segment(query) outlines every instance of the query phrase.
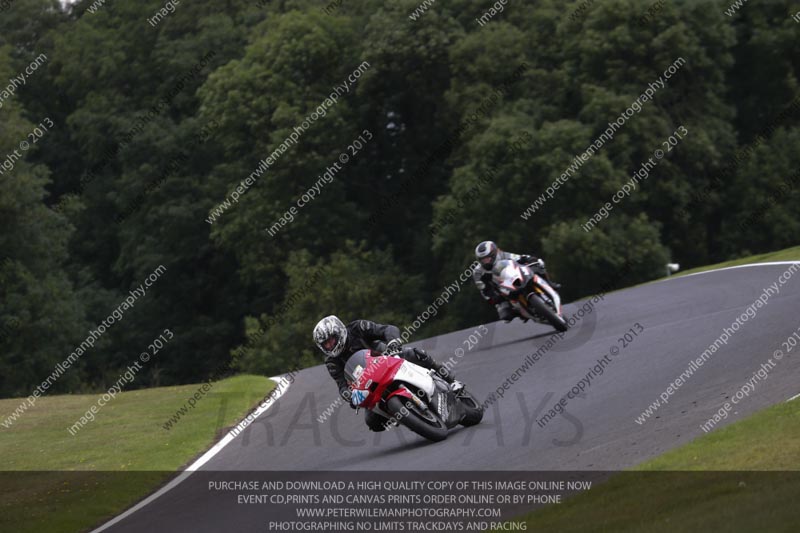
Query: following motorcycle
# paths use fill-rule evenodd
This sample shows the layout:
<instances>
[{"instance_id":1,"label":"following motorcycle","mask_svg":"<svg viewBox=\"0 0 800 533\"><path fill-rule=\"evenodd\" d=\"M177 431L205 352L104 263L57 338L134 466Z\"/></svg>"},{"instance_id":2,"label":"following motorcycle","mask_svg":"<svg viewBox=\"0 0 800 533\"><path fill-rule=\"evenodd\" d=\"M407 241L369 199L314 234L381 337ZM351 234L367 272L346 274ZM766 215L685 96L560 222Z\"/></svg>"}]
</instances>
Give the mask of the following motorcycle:
<instances>
[{"instance_id":1,"label":"following motorcycle","mask_svg":"<svg viewBox=\"0 0 800 533\"><path fill-rule=\"evenodd\" d=\"M545 279L535 273L531 267L513 260L501 260L496 263L492 271L492 278L501 295L509 302L517 313L524 319L530 319L540 323L550 324L561 332L568 331L568 323L563 314L560 296Z\"/></svg>"}]
</instances>

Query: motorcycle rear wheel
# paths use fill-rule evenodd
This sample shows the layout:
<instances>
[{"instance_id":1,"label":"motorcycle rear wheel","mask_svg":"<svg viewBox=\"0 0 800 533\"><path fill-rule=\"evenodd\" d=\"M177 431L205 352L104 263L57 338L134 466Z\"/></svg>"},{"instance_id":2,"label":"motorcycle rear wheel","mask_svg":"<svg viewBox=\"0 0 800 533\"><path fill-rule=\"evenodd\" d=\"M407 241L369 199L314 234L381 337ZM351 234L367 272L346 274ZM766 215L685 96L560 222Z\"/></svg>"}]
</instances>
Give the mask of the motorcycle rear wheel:
<instances>
[{"instance_id":1,"label":"motorcycle rear wheel","mask_svg":"<svg viewBox=\"0 0 800 533\"><path fill-rule=\"evenodd\" d=\"M388 411L401 424L415 433L432 441L437 442L444 440L447 436L448 430L445 424L437 414L430 411L426 413L422 413L418 407L409 399L398 396L394 396L388 400L386 406Z\"/></svg>"},{"instance_id":2,"label":"motorcycle rear wheel","mask_svg":"<svg viewBox=\"0 0 800 533\"><path fill-rule=\"evenodd\" d=\"M481 422L483 417L483 408L474 396L466 390L459 392L457 397L465 412L465 415L460 424L466 427L475 425Z\"/></svg>"}]
</instances>

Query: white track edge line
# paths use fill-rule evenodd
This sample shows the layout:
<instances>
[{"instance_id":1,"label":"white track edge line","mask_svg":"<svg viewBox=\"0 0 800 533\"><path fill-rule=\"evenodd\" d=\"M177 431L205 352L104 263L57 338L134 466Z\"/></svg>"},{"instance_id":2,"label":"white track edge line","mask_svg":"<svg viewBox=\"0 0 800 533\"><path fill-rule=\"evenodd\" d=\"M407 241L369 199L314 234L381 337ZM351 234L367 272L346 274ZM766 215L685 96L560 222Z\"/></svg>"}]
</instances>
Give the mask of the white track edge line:
<instances>
[{"instance_id":1,"label":"white track edge line","mask_svg":"<svg viewBox=\"0 0 800 533\"><path fill-rule=\"evenodd\" d=\"M231 430L216 444L166 485L140 502L96 529L92 530L91 533L99 533L116 524L160 497L181 483L218 453L246 428L271 407L289 388L291 381L282 376L269 378L277 383L278 392L269 396L268 400ZM236 434L232 435L235 430Z\"/></svg>"},{"instance_id":2,"label":"white track edge line","mask_svg":"<svg viewBox=\"0 0 800 533\"><path fill-rule=\"evenodd\" d=\"M746 268L761 266L791 265L800 263L800 261L778 261L774 262L769 262L751 263L740 265L725 267L698 272L682 275L671 276L659 281L666 281L674 279L678 279L710 273L733 269Z\"/></svg>"},{"instance_id":3,"label":"white track edge line","mask_svg":"<svg viewBox=\"0 0 800 533\"><path fill-rule=\"evenodd\" d=\"M737 265L688 274L680 276L673 276L660 281L667 281L671 279L683 278L714 272L732 269L755 267L765 265L769 266L790 265L800 263L800 261L777 261L773 262L768 262L750 263L742 265ZM799 398L800 398L800 393L799 393L785 400L787 403Z\"/></svg>"}]
</instances>

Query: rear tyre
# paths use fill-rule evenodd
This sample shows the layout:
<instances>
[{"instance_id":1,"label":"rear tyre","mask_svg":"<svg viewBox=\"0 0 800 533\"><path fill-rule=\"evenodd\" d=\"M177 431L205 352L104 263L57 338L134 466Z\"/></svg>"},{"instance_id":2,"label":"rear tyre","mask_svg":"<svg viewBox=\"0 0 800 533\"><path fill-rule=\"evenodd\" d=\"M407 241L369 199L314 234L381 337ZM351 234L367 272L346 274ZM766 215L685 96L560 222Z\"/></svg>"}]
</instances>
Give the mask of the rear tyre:
<instances>
[{"instance_id":1,"label":"rear tyre","mask_svg":"<svg viewBox=\"0 0 800 533\"><path fill-rule=\"evenodd\" d=\"M527 299L534 312L545 319L556 329L560 332L564 332L568 330L568 325L567 321L554 312L554 311L537 296Z\"/></svg>"},{"instance_id":2,"label":"rear tyre","mask_svg":"<svg viewBox=\"0 0 800 533\"><path fill-rule=\"evenodd\" d=\"M437 442L446 439L448 431L447 427L438 415L429 410L424 412L410 399L398 396L394 396L387 401L387 409L392 416L401 424L417 434L432 441Z\"/></svg>"},{"instance_id":3,"label":"rear tyre","mask_svg":"<svg viewBox=\"0 0 800 533\"><path fill-rule=\"evenodd\" d=\"M466 390L462 390L457 397L465 412L465 415L460 424L466 427L473 426L481 422L483 415L483 409L474 396Z\"/></svg>"}]
</instances>

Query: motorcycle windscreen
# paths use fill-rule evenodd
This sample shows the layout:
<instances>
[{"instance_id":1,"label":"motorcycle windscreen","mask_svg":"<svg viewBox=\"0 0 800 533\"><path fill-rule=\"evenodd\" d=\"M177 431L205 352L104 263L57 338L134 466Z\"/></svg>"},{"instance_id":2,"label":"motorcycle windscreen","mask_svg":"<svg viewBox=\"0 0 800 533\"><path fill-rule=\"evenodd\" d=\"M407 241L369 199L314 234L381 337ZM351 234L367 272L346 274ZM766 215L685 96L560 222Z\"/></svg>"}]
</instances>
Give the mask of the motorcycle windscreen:
<instances>
[{"instance_id":1,"label":"motorcycle windscreen","mask_svg":"<svg viewBox=\"0 0 800 533\"><path fill-rule=\"evenodd\" d=\"M511 260L502 260L497 263L493 270L493 279L502 292L508 293L513 292L523 287L527 282L525 274L517 263Z\"/></svg>"},{"instance_id":2,"label":"motorcycle windscreen","mask_svg":"<svg viewBox=\"0 0 800 533\"><path fill-rule=\"evenodd\" d=\"M350 384L356 383L361 377L365 368L367 367L367 357L371 350L363 349L353 354L348 360L345 366L344 372L346 381Z\"/></svg>"}]
</instances>

